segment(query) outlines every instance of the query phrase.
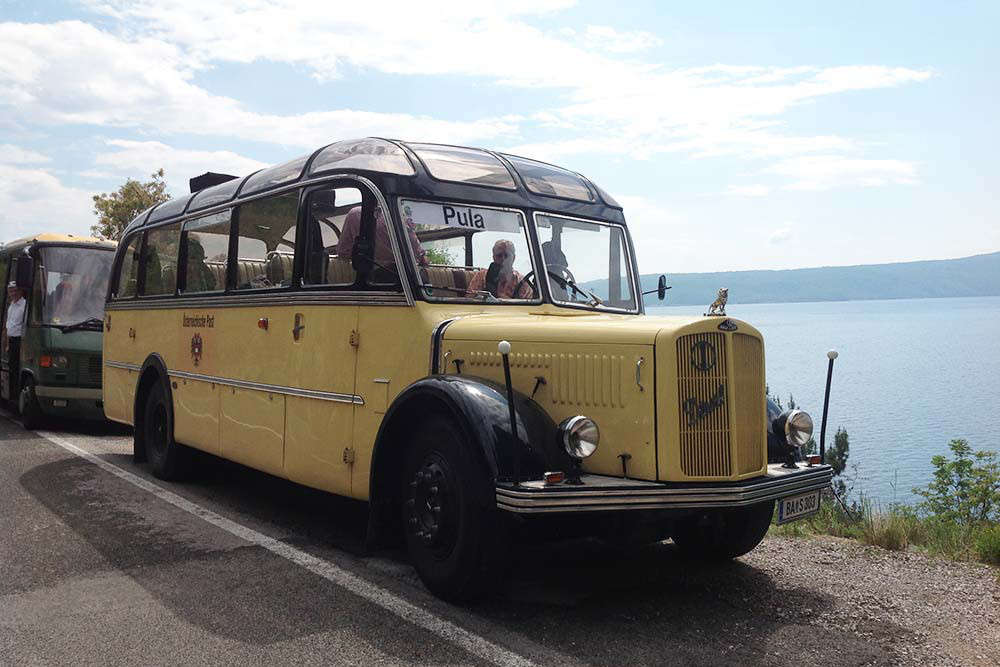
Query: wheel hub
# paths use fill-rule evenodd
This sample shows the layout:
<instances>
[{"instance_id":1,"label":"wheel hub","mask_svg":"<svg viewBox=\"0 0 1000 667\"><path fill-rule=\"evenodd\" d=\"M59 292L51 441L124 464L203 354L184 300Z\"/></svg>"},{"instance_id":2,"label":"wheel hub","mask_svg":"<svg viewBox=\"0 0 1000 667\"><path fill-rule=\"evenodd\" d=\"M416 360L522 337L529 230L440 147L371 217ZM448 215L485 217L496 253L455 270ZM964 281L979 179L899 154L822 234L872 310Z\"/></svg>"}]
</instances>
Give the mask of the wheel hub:
<instances>
[{"instance_id":1,"label":"wheel hub","mask_svg":"<svg viewBox=\"0 0 1000 667\"><path fill-rule=\"evenodd\" d=\"M441 461L430 458L415 473L409 486L409 496L407 503L409 510L408 530L418 540L436 551L450 549L453 531L454 497L451 487L451 479Z\"/></svg>"}]
</instances>

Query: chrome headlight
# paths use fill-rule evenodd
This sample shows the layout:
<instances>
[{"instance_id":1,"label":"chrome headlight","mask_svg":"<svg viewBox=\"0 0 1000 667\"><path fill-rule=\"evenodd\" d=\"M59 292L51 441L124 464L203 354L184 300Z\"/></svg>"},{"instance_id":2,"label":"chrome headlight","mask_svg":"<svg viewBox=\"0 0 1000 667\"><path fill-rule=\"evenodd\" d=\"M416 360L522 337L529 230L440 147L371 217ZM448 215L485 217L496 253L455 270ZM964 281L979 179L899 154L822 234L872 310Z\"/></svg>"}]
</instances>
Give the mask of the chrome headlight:
<instances>
[{"instance_id":1,"label":"chrome headlight","mask_svg":"<svg viewBox=\"0 0 1000 667\"><path fill-rule=\"evenodd\" d=\"M588 457L594 453L598 447L600 435L597 424L588 417L578 415L565 420L559 425L559 429L565 450L572 458L581 459Z\"/></svg>"},{"instance_id":2,"label":"chrome headlight","mask_svg":"<svg viewBox=\"0 0 1000 667\"><path fill-rule=\"evenodd\" d=\"M789 446L798 447L806 444L813 434L813 420L809 414L802 410L794 409L785 411L775 419L773 426L775 434L784 434L786 442Z\"/></svg>"}]
</instances>

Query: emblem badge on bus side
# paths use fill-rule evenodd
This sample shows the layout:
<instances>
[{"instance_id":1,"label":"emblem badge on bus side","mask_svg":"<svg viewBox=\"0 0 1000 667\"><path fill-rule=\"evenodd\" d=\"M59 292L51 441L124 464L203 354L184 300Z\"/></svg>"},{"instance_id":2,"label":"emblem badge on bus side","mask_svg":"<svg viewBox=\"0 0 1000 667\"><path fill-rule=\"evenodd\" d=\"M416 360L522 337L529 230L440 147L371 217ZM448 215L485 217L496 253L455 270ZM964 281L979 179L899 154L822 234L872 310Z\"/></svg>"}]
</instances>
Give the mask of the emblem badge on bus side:
<instances>
[{"instance_id":1,"label":"emblem badge on bus side","mask_svg":"<svg viewBox=\"0 0 1000 667\"><path fill-rule=\"evenodd\" d=\"M195 366L198 366L203 353L203 344L202 339L199 333L195 333L191 340L191 355Z\"/></svg>"}]
</instances>

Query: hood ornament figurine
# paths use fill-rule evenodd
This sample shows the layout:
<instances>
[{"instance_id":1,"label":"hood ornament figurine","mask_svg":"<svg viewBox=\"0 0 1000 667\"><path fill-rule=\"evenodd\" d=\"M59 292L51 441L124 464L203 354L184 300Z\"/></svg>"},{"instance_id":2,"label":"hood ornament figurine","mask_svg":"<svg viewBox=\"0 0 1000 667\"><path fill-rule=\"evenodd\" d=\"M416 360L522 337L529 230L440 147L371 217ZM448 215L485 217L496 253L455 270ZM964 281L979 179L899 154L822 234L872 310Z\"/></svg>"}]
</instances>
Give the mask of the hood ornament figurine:
<instances>
[{"instance_id":1,"label":"hood ornament figurine","mask_svg":"<svg viewBox=\"0 0 1000 667\"><path fill-rule=\"evenodd\" d=\"M724 287L718 290L717 297L710 306L708 312L703 314L706 316L726 316L725 308L728 297L728 288Z\"/></svg>"}]
</instances>

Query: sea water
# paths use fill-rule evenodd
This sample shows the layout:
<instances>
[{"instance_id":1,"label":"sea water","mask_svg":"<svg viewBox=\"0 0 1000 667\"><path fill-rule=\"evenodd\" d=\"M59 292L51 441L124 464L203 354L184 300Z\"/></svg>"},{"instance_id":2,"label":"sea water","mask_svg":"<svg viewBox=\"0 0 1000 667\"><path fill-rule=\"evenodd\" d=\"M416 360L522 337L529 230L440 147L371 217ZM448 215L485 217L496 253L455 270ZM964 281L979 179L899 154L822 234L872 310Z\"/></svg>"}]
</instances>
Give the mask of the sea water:
<instances>
[{"instance_id":1,"label":"sea water","mask_svg":"<svg viewBox=\"0 0 1000 667\"><path fill-rule=\"evenodd\" d=\"M848 470L856 489L882 504L918 501L911 488L928 484L932 475L931 457L937 454L951 455L947 445L951 439L965 438L973 448L1000 451L1000 297L765 304L728 304L726 314L750 323L764 334L767 384L787 404L789 394L813 416L818 444L829 349L836 349L840 356L835 361L826 441L829 448L839 427L848 430L850 446ZM650 306L647 314L702 314L707 307L679 306Z\"/></svg>"}]
</instances>

